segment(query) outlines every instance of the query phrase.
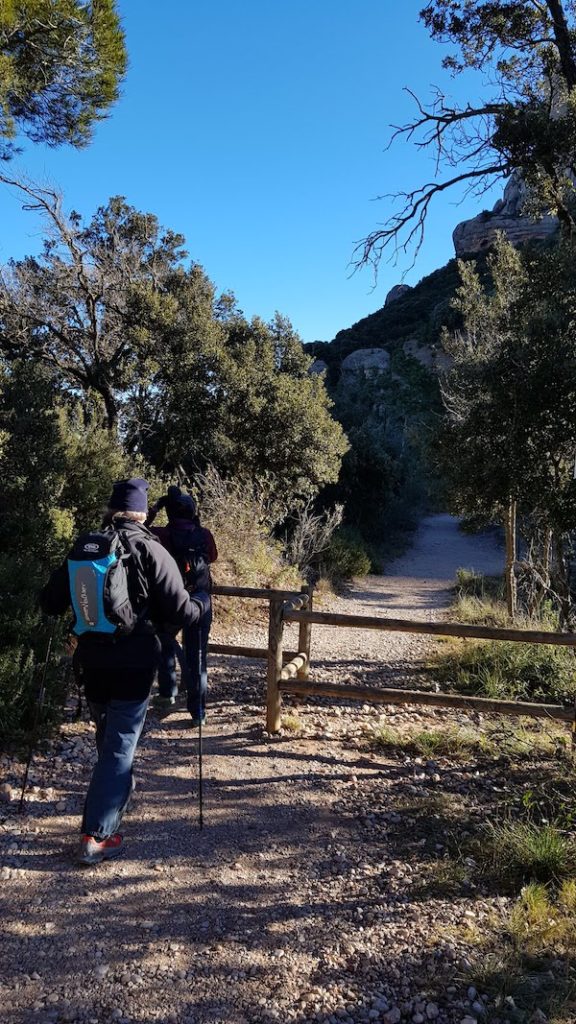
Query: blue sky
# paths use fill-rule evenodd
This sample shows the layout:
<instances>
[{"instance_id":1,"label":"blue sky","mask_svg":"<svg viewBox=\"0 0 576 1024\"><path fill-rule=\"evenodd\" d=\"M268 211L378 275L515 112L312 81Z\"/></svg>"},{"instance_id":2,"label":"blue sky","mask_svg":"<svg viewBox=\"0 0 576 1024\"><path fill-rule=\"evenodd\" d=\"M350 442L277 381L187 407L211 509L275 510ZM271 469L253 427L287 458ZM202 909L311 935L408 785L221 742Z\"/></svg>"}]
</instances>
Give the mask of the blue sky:
<instances>
[{"instance_id":1,"label":"blue sky","mask_svg":"<svg viewBox=\"0 0 576 1024\"><path fill-rule=\"evenodd\" d=\"M94 143L84 151L46 149L25 141L25 152L10 167L38 181L59 185L67 205L87 217L112 195L123 195L136 207L156 214L162 224L185 234L190 255L202 265L219 290L233 290L245 314L270 318L276 309L290 318L304 341L325 340L381 306L390 287L399 282L411 261L394 266L382 262L375 290L370 269L351 275L350 264L354 243L387 218L388 204L373 197L417 185L434 172L431 160L405 143L385 151L390 126L410 118L414 105L402 88L408 85L424 98L437 83L462 96L463 83L452 82L441 69L442 49L431 41L417 19L423 0L330 0L291 0L290 4L264 0L191 0L158 4L156 0L119 0L131 63L120 101L96 131ZM456 205L455 196L441 199L433 210L424 247L405 280L412 284L453 256L451 233L457 222L494 203L500 192ZM38 251L42 229L34 213L24 212L4 187L0 192L0 261ZM468 83L468 98L474 99L475 81Z\"/></svg>"}]
</instances>

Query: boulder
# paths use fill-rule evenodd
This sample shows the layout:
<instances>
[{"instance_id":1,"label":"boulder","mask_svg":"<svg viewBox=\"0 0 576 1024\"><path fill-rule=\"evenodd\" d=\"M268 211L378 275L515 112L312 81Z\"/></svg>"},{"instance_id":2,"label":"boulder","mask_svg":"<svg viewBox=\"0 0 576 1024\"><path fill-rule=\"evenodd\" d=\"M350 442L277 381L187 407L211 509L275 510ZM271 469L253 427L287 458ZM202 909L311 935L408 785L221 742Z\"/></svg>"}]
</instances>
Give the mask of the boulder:
<instances>
[{"instance_id":1,"label":"boulder","mask_svg":"<svg viewBox=\"0 0 576 1024\"><path fill-rule=\"evenodd\" d=\"M400 298L408 292L412 290L411 286L402 284L394 286L388 293L384 305L387 306Z\"/></svg>"},{"instance_id":2,"label":"boulder","mask_svg":"<svg viewBox=\"0 0 576 1024\"><path fill-rule=\"evenodd\" d=\"M378 348L370 349L359 349L353 352L344 359L342 363L341 370L343 375L362 373L369 376L388 372L390 368L390 358L389 354L386 350Z\"/></svg>"},{"instance_id":3,"label":"boulder","mask_svg":"<svg viewBox=\"0 0 576 1024\"><path fill-rule=\"evenodd\" d=\"M413 358L426 368L437 372L450 370L452 364L452 358L444 351L442 347L437 345L432 346L426 345L422 345L417 339L410 339L403 344L403 352L408 356Z\"/></svg>"},{"instance_id":4,"label":"boulder","mask_svg":"<svg viewBox=\"0 0 576 1024\"><path fill-rule=\"evenodd\" d=\"M526 186L519 174L515 172L506 185L503 198L497 202L491 211L484 211L473 219L459 223L453 233L453 241L457 257L477 254L488 248L494 242L498 232L503 232L515 247L530 241L548 239L558 231L558 219L548 215L535 219L522 213L527 197Z\"/></svg>"},{"instance_id":5,"label":"boulder","mask_svg":"<svg viewBox=\"0 0 576 1024\"><path fill-rule=\"evenodd\" d=\"M308 373L312 375L320 375L328 371L328 364L324 361L320 359L316 359L309 368Z\"/></svg>"}]
</instances>

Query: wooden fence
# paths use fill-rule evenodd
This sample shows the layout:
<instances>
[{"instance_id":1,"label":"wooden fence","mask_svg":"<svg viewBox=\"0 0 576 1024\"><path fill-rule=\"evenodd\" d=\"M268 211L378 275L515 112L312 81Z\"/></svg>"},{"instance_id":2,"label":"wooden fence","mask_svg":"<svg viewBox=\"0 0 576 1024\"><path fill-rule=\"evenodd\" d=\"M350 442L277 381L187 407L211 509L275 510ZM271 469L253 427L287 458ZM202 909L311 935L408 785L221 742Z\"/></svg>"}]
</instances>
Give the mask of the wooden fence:
<instances>
[{"instance_id":1,"label":"wooden fence","mask_svg":"<svg viewBox=\"0 0 576 1024\"><path fill-rule=\"evenodd\" d=\"M498 713L506 715L544 718L572 723L572 739L576 740L576 708L560 705L489 699L452 694L381 687L377 688L313 682L309 679L311 656L312 628L314 624L438 636L499 640L576 648L576 634L502 628L444 622L428 623L423 621L337 614L313 611L313 588L305 587L299 592L268 589L243 588L214 586L215 595L268 600L269 607L268 648L254 648L211 644L209 650L213 652L267 660L267 731L276 733L281 727L282 694L334 698L391 704L409 704ZM299 623L298 651L285 651L283 645L285 623Z\"/></svg>"}]
</instances>

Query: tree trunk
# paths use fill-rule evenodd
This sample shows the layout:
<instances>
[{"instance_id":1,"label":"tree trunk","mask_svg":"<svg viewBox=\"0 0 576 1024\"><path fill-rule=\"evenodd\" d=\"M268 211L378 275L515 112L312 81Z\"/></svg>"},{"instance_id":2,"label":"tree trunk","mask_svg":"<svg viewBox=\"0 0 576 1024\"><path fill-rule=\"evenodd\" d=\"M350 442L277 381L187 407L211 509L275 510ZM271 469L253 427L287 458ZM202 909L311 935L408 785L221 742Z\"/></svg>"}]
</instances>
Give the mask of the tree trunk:
<instances>
[{"instance_id":1,"label":"tree trunk","mask_svg":"<svg viewBox=\"0 0 576 1024\"><path fill-rule=\"evenodd\" d=\"M563 75L569 89L576 87L576 63L574 56L570 32L561 0L547 0L547 5L553 20L553 30Z\"/></svg>"},{"instance_id":2,"label":"tree trunk","mask_svg":"<svg viewBox=\"0 0 576 1024\"><path fill-rule=\"evenodd\" d=\"M506 552L505 582L508 614L512 622L515 621L517 606L517 595L515 570L517 543L517 502L510 497L505 520Z\"/></svg>"},{"instance_id":3,"label":"tree trunk","mask_svg":"<svg viewBox=\"0 0 576 1024\"><path fill-rule=\"evenodd\" d=\"M554 535L556 581L555 579L555 589L560 601L561 624L565 629L570 629L572 605L570 582L570 572L562 534L559 532Z\"/></svg>"},{"instance_id":4,"label":"tree trunk","mask_svg":"<svg viewBox=\"0 0 576 1024\"><path fill-rule=\"evenodd\" d=\"M118 424L118 412L116 402L111 392L106 389L99 388L98 391L102 398L104 403L106 415L104 424L107 430L112 433L117 434Z\"/></svg>"},{"instance_id":5,"label":"tree trunk","mask_svg":"<svg viewBox=\"0 0 576 1024\"><path fill-rule=\"evenodd\" d=\"M551 584L551 573L552 543L553 533L551 528L547 527L544 531L540 564L540 576L543 582L539 585L537 593L531 610L531 614L538 613L544 600L547 595Z\"/></svg>"}]
</instances>

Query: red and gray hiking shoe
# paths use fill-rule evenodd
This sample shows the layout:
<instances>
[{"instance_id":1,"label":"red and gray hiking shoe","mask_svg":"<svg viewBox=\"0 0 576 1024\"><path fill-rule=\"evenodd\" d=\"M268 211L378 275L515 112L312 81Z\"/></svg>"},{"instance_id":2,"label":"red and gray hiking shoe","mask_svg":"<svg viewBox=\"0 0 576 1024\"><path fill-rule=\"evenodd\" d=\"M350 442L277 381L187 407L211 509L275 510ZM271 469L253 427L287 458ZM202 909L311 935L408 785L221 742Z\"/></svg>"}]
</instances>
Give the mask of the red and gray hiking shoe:
<instances>
[{"instance_id":1,"label":"red and gray hiking shoe","mask_svg":"<svg viewBox=\"0 0 576 1024\"><path fill-rule=\"evenodd\" d=\"M99 863L103 860L118 856L122 852L123 846L123 837L118 833L113 835L102 840L98 840L89 835L81 835L78 853L78 862L90 865Z\"/></svg>"}]
</instances>

